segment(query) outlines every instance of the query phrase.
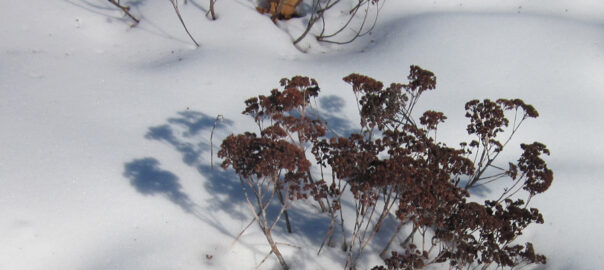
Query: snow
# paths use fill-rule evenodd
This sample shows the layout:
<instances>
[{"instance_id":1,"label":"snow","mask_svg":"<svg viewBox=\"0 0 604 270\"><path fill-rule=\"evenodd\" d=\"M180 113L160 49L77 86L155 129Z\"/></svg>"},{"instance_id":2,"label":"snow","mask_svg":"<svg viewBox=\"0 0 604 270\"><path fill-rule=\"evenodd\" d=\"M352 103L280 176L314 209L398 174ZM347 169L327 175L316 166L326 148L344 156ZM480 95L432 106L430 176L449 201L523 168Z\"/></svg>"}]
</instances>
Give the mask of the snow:
<instances>
[{"instance_id":1,"label":"snow","mask_svg":"<svg viewBox=\"0 0 604 270\"><path fill-rule=\"evenodd\" d=\"M133 13L143 19L134 29L124 14L105 1L78 0L50 1L0 1L0 265L0 269L254 269L270 250L260 232L253 225L236 244L233 240L251 219L242 200L238 182L233 174L211 166L209 149L229 134L255 129L253 123L240 114L245 99L276 87L280 78L299 74L316 78L323 89L321 102L328 118L344 132L357 124L352 94L341 78L353 72L369 75L386 83L403 80L411 63L435 72L438 78L437 91L425 95L422 106L439 109L450 118L439 136L453 146L465 133L462 104L473 98L519 97L538 108L541 117L526 124L512 143L537 140L547 144L553 154L547 159L556 176L550 191L532 201L544 215L546 224L531 226L524 237L549 258L545 269L600 269L604 262L600 244L602 233L604 147L600 140L604 130L600 119L604 114L604 2L595 0L485 0L386 1L374 32L344 47L303 41L300 46L307 54L293 46L291 34L301 27L302 18L280 23L278 28L266 17L256 12L252 0L217 1L218 21L208 21L203 15L207 2L189 0L189 4L181 6L182 16L201 47L196 49L188 39L168 1L131 1ZM278 230L277 237L302 248L283 247L285 258L296 269L337 269L343 267L342 253L332 248L316 256L326 221L310 209L300 207L293 218L300 221L295 230L307 233L290 235ZM278 269L276 258L270 257L260 269ZM217 126L211 143L210 131L218 114L226 118ZM369 267L380 260L369 256L362 261Z\"/></svg>"}]
</instances>

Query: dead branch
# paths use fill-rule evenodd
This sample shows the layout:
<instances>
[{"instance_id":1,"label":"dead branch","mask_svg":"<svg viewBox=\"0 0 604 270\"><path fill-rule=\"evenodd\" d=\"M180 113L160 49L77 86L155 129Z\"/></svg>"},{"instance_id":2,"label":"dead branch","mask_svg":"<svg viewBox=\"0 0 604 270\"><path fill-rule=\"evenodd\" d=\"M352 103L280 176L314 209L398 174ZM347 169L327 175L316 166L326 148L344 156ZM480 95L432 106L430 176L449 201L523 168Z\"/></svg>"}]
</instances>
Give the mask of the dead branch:
<instances>
[{"instance_id":1,"label":"dead branch","mask_svg":"<svg viewBox=\"0 0 604 270\"><path fill-rule=\"evenodd\" d=\"M177 0L170 0L180 21L183 26L183 27L190 38L194 43L197 46L195 47L200 47L200 46L190 33L186 26L186 25L183 20L178 8Z\"/></svg>"},{"instance_id":2,"label":"dead branch","mask_svg":"<svg viewBox=\"0 0 604 270\"><path fill-rule=\"evenodd\" d=\"M210 13L211 17L212 20L216 20L217 19L214 7L215 5L216 0L208 0L210 1L209 10L208 12ZM207 17L207 12L206 15Z\"/></svg>"},{"instance_id":3,"label":"dead branch","mask_svg":"<svg viewBox=\"0 0 604 270\"><path fill-rule=\"evenodd\" d=\"M119 0L107 0L111 3L122 10L123 12L135 22L131 27L133 27L137 25L140 21L139 19L134 16L130 13L130 7L128 6L121 5L119 2Z\"/></svg>"}]
</instances>

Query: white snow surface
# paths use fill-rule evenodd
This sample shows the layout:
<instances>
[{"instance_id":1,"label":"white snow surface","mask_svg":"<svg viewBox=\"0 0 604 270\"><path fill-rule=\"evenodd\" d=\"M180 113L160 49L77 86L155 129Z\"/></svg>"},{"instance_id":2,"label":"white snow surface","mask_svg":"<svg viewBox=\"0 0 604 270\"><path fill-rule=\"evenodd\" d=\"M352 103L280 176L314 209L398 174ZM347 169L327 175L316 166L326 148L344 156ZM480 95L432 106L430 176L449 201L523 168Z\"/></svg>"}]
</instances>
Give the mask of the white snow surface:
<instances>
[{"instance_id":1,"label":"white snow surface","mask_svg":"<svg viewBox=\"0 0 604 270\"><path fill-rule=\"evenodd\" d=\"M536 269L602 269L604 265L602 218L604 211L604 145L601 140L604 124L604 0L387 0L373 32L349 45L335 46L304 40L298 48L292 45L293 35L299 31L304 18L276 24L256 11L252 0L217 1L218 21L210 21L204 15L208 2L196 0L180 6L184 21L202 47L196 49L185 33L168 1L125 1L143 21L132 29L128 17L105 0L0 1L0 269L99 269L255 269L270 250L260 231L254 225L233 245L234 237L252 220L242 199L237 176L216 166L210 169L210 132L218 114L226 119L215 128L213 140L214 156L223 137L255 128L251 120L241 115L244 100L277 87L280 78L303 75L318 79L324 110L341 130L353 129L358 119L350 87L340 79L353 72L369 75L384 82L403 82L412 63L433 71L438 78L437 90L426 94L421 106L443 111L449 118L438 136L452 146L466 135L463 104L470 99L521 98L539 109L539 119L527 121L511 145L538 140L548 145L552 155L546 159L556 175L551 189L531 202L544 214L545 224L531 226L523 237L548 257L548 264ZM277 239L300 246L281 248L293 269L342 269L344 255L337 249L328 249L319 256L315 255L326 227L325 219L309 207L294 214L296 234L290 235L277 228ZM379 257L365 256L361 262L362 269L380 263ZM259 269L280 269L272 255ZM519 149L510 146L510 157L517 156Z\"/></svg>"}]
</instances>

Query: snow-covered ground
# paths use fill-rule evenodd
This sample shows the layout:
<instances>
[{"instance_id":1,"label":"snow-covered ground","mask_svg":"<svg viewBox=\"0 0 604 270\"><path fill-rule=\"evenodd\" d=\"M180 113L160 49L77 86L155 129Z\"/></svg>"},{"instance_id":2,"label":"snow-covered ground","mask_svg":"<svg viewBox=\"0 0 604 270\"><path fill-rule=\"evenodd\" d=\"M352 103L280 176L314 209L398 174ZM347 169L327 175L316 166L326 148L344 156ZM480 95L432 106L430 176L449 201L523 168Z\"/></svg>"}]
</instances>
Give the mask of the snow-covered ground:
<instances>
[{"instance_id":1,"label":"snow-covered ground","mask_svg":"<svg viewBox=\"0 0 604 270\"><path fill-rule=\"evenodd\" d=\"M210 166L210 132L217 114L226 117L214 130L213 149L226 135L254 129L253 123L241 115L244 100L277 87L279 78L302 74L318 79L324 97L319 100L333 125L343 131L353 128L357 121L351 89L340 79L352 72L366 74L385 82L403 81L412 63L433 71L438 77L437 91L425 95L423 105L443 111L449 118L439 136L452 144L465 134L463 103L474 98L518 97L538 108L541 117L526 123L514 143L537 140L547 144L552 153L548 161L556 176L550 191L532 201L544 214L545 224L532 226L524 237L549 258L545 269L601 269L604 265L602 242L604 176L604 121L604 0L387 0L373 33L347 46L327 46L304 40L300 46L307 54L292 46L290 33L299 29L301 18L276 26L265 16L257 13L251 0L217 1L218 21L208 21L203 15L207 1L193 0L180 8L189 28L202 47L195 48L182 29L169 1L130 1L133 13L143 19L134 29L120 11L104 0L0 1L0 269L254 269L269 251L260 232L254 226L234 245L233 238L252 220L241 198L240 187L233 174ZM337 248L315 256L326 222L315 213L300 210L292 219L303 220L294 229L307 234L288 235L277 232L278 236L303 248L282 248L286 259L296 269L340 269L343 262ZM278 262L271 256L261 269L278 269ZM368 257L365 267L380 262Z\"/></svg>"}]
</instances>

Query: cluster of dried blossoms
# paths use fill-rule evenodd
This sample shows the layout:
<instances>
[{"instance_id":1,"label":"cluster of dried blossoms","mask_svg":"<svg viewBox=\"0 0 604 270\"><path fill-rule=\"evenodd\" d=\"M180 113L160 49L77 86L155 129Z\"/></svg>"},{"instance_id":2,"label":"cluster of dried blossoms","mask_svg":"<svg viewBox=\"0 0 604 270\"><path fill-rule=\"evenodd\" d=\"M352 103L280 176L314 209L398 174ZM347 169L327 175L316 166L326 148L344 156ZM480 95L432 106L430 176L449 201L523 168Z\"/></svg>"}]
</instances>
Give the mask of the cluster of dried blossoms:
<instances>
[{"instance_id":1,"label":"cluster of dried blossoms","mask_svg":"<svg viewBox=\"0 0 604 270\"><path fill-rule=\"evenodd\" d=\"M520 245L513 242L530 223L543 223L543 218L537 209L527 207L531 197L548 190L554 175L540 156L550 153L542 143L522 144L523 153L516 163L509 163L507 169L494 165L495 161L525 119L538 117L538 112L533 107L518 99L471 101L466 104L466 117L471 119L466 131L475 139L456 149L436 141L436 129L446 118L442 112L428 110L415 121L413 111L422 93L435 89L436 79L432 72L411 65L408 84L394 83L387 87L370 77L354 74L345 77L344 81L351 84L358 103L361 131L346 137L325 137L328 126L311 105L311 98L318 97L319 87L315 80L303 77L281 80L282 90L273 89L269 96L261 96L247 100L244 114L252 116L260 130L260 134L250 133L230 136L224 140L219 156L224 158L223 168L232 167L241 178L242 187L255 195L255 205L248 197L248 204L282 266L288 268L269 232L295 200L312 198L331 219L323 244L332 242L335 231L339 230L346 258L345 269L354 268L357 260L389 217L399 224L390 230L392 234L381 254L386 264L373 269L420 269L428 265L448 263L452 268L460 269L470 267L486 268L490 266L509 267L535 263L545 263L545 257L535 253L531 243ZM468 201L471 189L501 179L511 179L496 199L480 203ZM283 208L275 220L267 220L266 209L276 194ZM345 217L341 207L343 196L351 193L354 217ZM404 250L387 253L393 241L403 232L407 234L400 246ZM313 161L317 166L317 175L310 173ZM513 123L509 121L505 114L513 114ZM528 200L520 199L523 190ZM312 163L306 155L312 153Z\"/></svg>"}]
</instances>

